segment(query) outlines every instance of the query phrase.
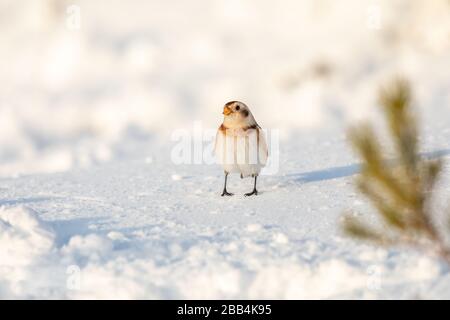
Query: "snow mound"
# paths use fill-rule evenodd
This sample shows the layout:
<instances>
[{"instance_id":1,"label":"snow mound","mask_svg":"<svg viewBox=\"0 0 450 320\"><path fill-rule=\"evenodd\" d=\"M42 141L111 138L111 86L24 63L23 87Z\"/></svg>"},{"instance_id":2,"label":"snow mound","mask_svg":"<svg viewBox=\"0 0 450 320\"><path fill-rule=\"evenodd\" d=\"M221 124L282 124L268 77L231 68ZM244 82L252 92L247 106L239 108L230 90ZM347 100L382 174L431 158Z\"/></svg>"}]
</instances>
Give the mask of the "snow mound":
<instances>
[{"instance_id":1,"label":"snow mound","mask_svg":"<svg viewBox=\"0 0 450 320\"><path fill-rule=\"evenodd\" d=\"M42 270L40 266L45 260L49 253L53 252L55 235L53 231L43 222L39 218L36 212L29 208L23 207L8 208L0 208L0 298L9 298L18 297L27 298L39 293L36 289L42 282L46 282L46 277L35 277ZM44 289L41 294L49 297Z\"/></svg>"},{"instance_id":2,"label":"snow mound","mask_svg":"<svg viewBox=\"0 0 450 320\"><path fill-rule=\"evenodd\" d=\"M16 207L9 209L0 208L0 265L3 270L20 266L26 266L32 264L38 258L52 249L54 242L55 236L52 230L44 223L40 220L36 212L30 208L22 207Z\"/></svg>"},{"instance_id":3,"label":"snow mound","mask_svg":"<svg viewBox=\"0 0 450 320\"><path fill-rule=\"evenodd\" d=\"M235 262L225 260L220 250L221 244L202 242L193 245L185 252L173 249L176 243L156 255L151 247L122 247L117 244L125 242L123 237L111 236L111 232L105 236L97 234L74 235L64 244L58 248L55 240L57 235L48 225L39 218L37 212L28 207L1 208L0 213L0 297L17 298L42 298L103 299L107 298L124 299L149 298L153 299L170 298L193 298L200 299L223 298L321 298L332 297L340 293L364 287L367 281L365 271L349 264L343 260L332 259L323 261L317 265L300 264L281 260L276 263L270 258L263 263L252 266L251 261L261 256L248 253L249 259L243 266L237 267ZM279 233L273 235L280 243L287 244ZM168 263L172 260L178 260L182 263ZM34 277L38 273L39 278Z\"/></svg>"}]
</instances>

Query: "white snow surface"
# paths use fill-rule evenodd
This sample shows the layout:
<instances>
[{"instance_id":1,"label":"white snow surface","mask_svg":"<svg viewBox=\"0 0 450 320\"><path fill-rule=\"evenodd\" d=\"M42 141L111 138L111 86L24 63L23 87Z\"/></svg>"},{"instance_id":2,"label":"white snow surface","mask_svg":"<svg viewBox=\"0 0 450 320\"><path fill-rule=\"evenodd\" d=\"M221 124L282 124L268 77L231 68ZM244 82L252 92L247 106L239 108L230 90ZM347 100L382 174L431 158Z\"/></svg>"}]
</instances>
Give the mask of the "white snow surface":
<instances>
[{"instance_id":1,"label":"white snow surface","mask_svg":"<svg viewBox=\"0 0 450 320\"><path fill-rule=\"evenodd\" d=\"M261 177L258 196L250 199L243 196L252 186L251 180L232 176L229 187L236 195L230 198L221 198L222 174L217 166L169 166L164 158L148 164L144 158L110 163L99 167L54 174L33 175L2 180L2 194L0 218L0 298L67 298L72 299L101 298L148 299L197 298L201 299L220 298L306 298L447 298L450 291L450 269L437 259L406 249L382 249L355 242L342 235L338 226L342 213L349 208L358 212L370 221L375 221L372 212L353 189L352 180L357 168L343 137L331 138L322 143L326 137L303 138L289 144L283 151L282 169L278 175ZM438 203L443 206L450 187L448 178L441 181ZM175 171L179 178L172 179Z\"/></svg>"},{"instance_id":2,"label":"white snow surface","mask_svg":"<svg viewBox=\"0 0 450 320\"><path fill-rule=\"evenodd\" d=\"M345 5L331 0L284 1L194 0L190 1L46 0L1 0L0 5L0 173L0 299L81 299L268 298L383 299L450 298L450 268L438 259L406 248L379 248L351 240L342 234L339 224L343 213L350 210L376 225L375 213L355 190L353 180L359 165L348 145L344 129L362 119L372 119L383 132L375 99L378 86L398 73L412 80L421 127L422 151L432 156L438 154L450 162L450 6L447 0L432 1L384 0L373 1L347 0ZM252 180L231 176L228 190L237 194L229 199L220 197L224 177L219 166L206 164L176 165L171 159L173 131L181 129L192 131L195 122L212 131L220 125L222 104L235 99L245 101L262 127L280 131L280 169L276 174L260 177L258 197L242 197L252 189ZM450 191L450 169L446 165L435 201L436 213L446 212ZM77 4L81 11L81 28L68 27L68 6ZM372 20L379 9L381 20Z\"/></svg>"}]
</instances>

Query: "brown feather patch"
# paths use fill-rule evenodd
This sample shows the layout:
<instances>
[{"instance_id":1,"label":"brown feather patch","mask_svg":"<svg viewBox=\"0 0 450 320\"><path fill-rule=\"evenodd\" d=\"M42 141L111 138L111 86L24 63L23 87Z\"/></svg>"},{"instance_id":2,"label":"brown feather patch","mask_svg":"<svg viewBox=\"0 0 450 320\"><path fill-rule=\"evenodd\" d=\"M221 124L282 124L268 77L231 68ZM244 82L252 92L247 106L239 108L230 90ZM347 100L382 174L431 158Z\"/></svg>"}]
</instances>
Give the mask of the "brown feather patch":
<instances>
[{"instance_id":1,"label":"brown feather patch","mask_svg":"<svg viewBox=\"0 0 450 320\"><path fill-rule=\"evenodd\" d=\"M257 129L260 127L256 124L243 128L244 131L246 131L250 129Z\"/></svg>"}]
</instances>

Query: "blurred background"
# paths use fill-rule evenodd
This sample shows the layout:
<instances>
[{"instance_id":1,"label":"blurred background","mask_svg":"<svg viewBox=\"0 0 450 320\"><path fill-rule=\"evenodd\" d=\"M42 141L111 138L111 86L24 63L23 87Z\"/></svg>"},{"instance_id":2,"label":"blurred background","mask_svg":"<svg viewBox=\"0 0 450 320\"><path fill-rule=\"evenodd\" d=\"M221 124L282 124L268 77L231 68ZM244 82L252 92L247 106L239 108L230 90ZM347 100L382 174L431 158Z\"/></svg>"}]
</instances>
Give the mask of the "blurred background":
<instances>
[{"instance_id":1,"label":"blurred background","mask_svg":"<svg viewBox=\"0 0 450 320\"><path fill-rule=\"evenodd\" d=\"M377 87L393 75L402 74L412 81L417 102L429 114L439 114L450 107L450 0L347 0L343 1L321 0L189 0L132 0L128 1L110 0L0 0L0 176L5 177L23 174L57 172L78 168L83 168L129 157L145 156L147 150L170 144L171 132L181 128L191 129L193 121L201 121L204 128L216 128L221 122L221 108L229 100L242 100L250 106L258 121L263 127L280 129L282 141L293 139L298 135L330 130L344 130L350 123L369 117L374 113Z\"/></svg>"}]
</instances>

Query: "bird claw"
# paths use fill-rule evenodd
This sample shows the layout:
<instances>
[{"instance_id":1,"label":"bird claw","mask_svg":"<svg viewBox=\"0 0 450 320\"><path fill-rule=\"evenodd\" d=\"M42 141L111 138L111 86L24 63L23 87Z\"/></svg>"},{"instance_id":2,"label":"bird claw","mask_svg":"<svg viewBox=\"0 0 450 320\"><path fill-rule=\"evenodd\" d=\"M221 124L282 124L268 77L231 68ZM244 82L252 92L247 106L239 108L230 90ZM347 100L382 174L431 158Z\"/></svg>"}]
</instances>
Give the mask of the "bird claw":
<instances>
[{"instance_id":1,"label":"bird claw","mask_svg":"<svg viewBox=\"0 0 450 320\"><path fill-rule=\"evenodd\" d=\"M231 193L230 193L226 191L222 191L224 192L220 195L223 197L224 196L232 196L235 194Z\"/></svg>"},{"instance_id":2,"label":"bird claw","mask_svg":"<svg viewBox=\"0 0 450 320\"><path fill-rule=\"evenodd\" d=\"M254 195L258 195L258 191L256 189L254 190L253 191L249 193L245 193L245 195L246 197Z\"/></svg>"}]
</instances>

